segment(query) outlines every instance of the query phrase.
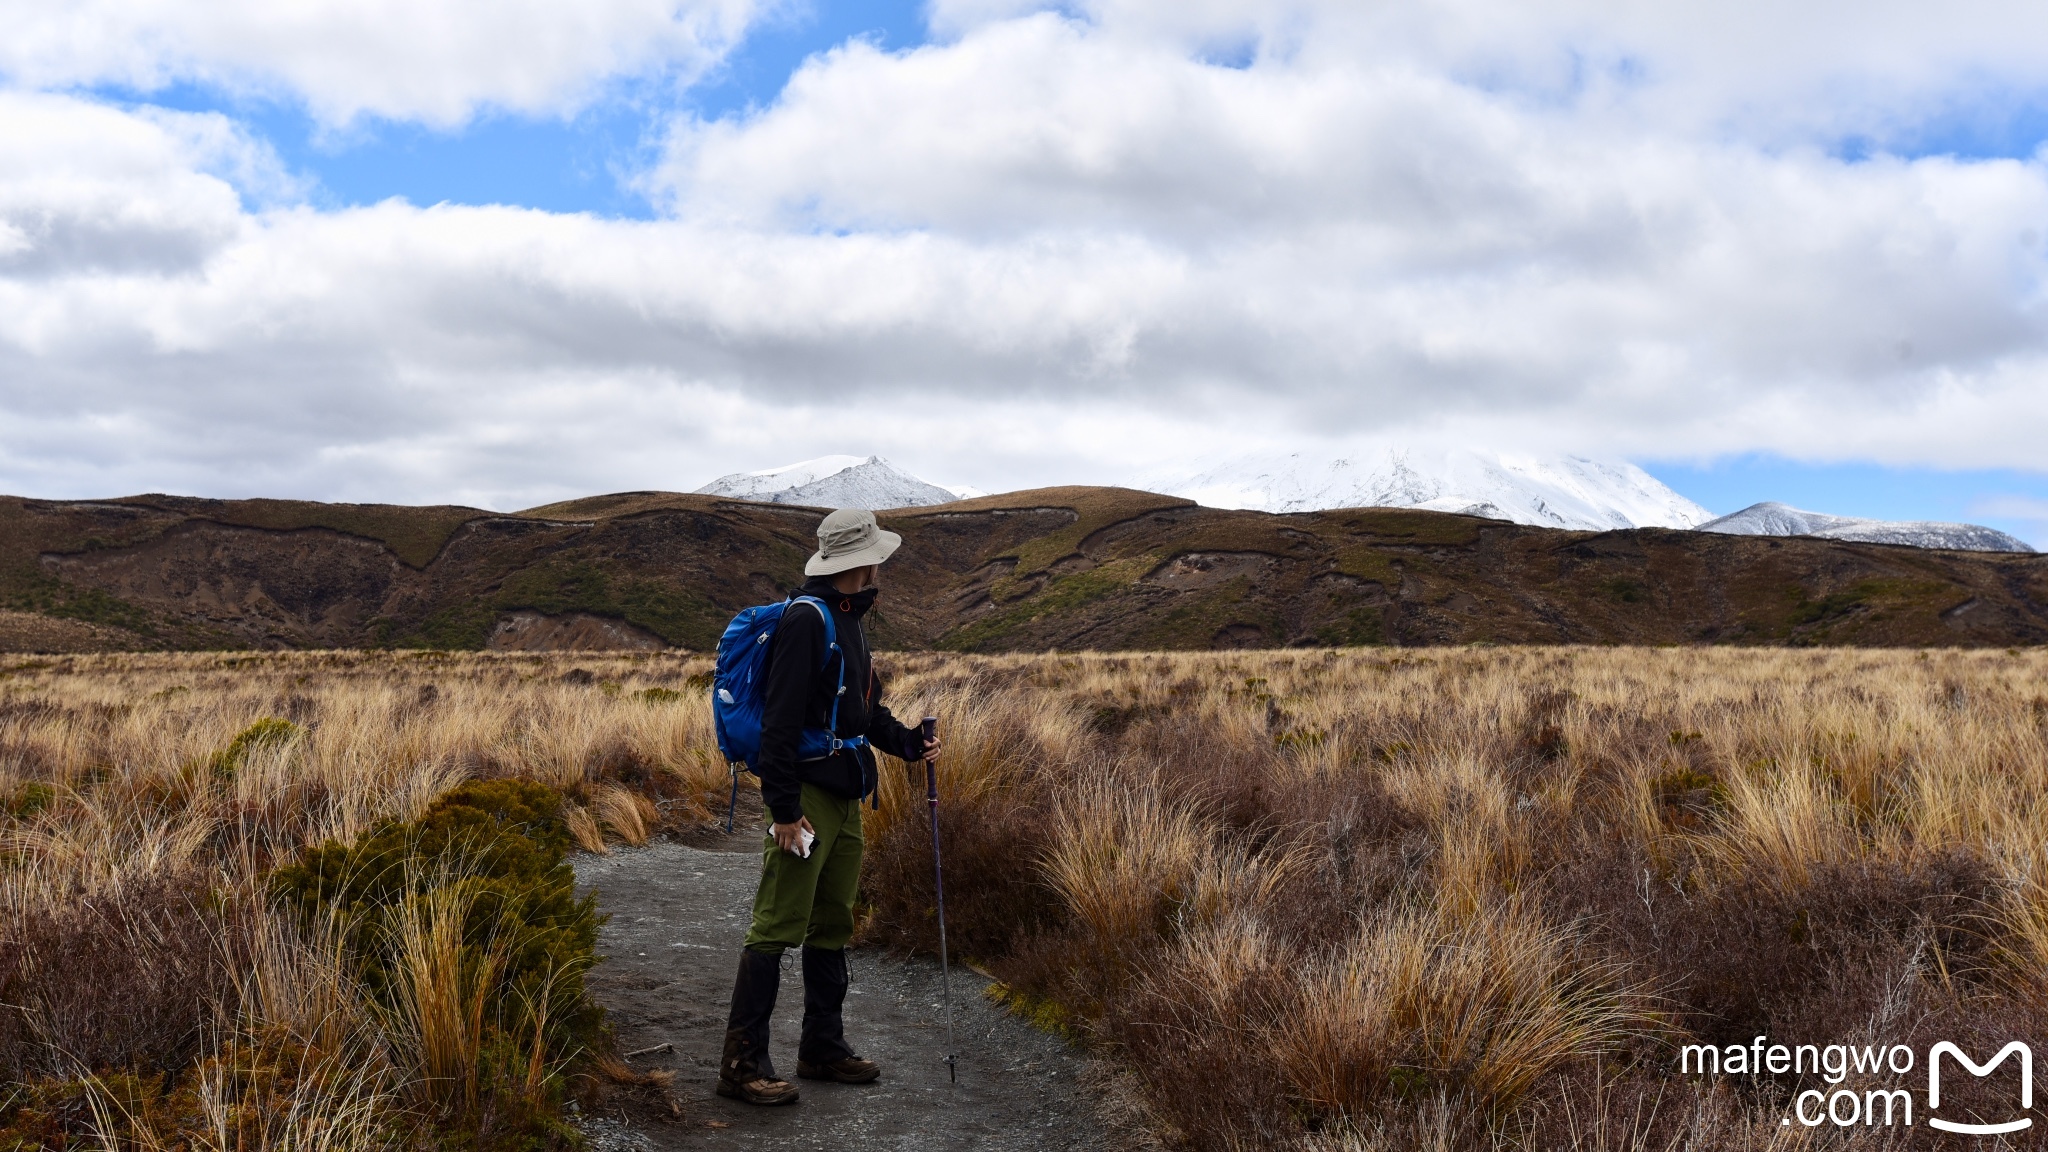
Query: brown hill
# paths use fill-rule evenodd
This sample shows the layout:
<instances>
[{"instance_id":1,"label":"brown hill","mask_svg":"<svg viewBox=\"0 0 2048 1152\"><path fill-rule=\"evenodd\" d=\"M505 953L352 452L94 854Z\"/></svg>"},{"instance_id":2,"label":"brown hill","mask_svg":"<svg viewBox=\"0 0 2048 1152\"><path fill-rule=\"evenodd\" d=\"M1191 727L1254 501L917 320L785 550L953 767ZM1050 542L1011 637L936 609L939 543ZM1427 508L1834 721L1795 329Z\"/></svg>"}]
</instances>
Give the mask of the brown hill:
<instances>
[{"instance_id":1,"label":"brown hill","mask_svg":"<svg viewBox=\"0 0 2048 1152\"><path fill-rule=\"evenodd\" d=\"M1041 489L882 514L905 538L876 621L879 644L981 651L1498 642L2012 645L2048 641L2048 555L1946 552L1803 538L1753 538L1651 529L1601 533L1563 532L1440 513L1375 508L1286 515L1206 509L1175 498L1117 488ZM183 647L708 648L736 609L778 596L799 574L820 510L641 491L595 497L505 515L475 509L210 500L161 496L74 502L0 498L0 650Z\"/></svg>"}]
</instances>

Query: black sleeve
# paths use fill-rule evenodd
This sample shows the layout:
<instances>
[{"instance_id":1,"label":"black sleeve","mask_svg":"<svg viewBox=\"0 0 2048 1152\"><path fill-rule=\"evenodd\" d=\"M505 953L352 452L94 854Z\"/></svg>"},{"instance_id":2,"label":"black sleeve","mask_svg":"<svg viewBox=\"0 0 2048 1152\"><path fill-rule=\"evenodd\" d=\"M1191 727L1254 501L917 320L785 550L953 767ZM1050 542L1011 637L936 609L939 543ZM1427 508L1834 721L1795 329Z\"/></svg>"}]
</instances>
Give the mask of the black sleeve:
<instances>
[{"instance_id":1,"label":"black sleeve","mask_svg":"<svg viewBox=\"0 0 2048 1152\"><path fill-rule=\"evenodd\" d=\"M817 673L825 657L824 625L814 605L794 603L788 606L773 639L766 668L761 753L756 768L764 800L776 824L795 823L801 816L801 786L795 771L796 756Z\"/></svg>"},{"instance_id":2,"label":"black sleeve","mask_svg":"<svg viewBox=\"0 0 2048 1152\"><path fill-rule=\"evenodd\" d=\"M891 711L878 698L872 706L868 727L864 734L872 746L907 761L917 761L922 759L923 738L919 729L907 727L896 720Z\"/></svg>"}]
</instances>

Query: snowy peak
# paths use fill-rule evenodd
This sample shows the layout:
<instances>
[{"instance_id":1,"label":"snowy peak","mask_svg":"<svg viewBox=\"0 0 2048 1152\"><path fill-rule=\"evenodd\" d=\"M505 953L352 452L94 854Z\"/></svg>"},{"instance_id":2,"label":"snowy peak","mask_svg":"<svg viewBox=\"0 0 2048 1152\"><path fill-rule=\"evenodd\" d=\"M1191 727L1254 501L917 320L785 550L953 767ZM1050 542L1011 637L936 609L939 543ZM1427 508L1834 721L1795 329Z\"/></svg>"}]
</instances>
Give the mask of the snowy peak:
<instances>
[{"instance_id":1,"label":"snowy peak","mask_svg":"<svg viewBox=\"0 0 2048 1152\"><path fill-rule=\"evenodd\" d=\"M835 508L889 509L946 503L961 498L952 491L933 485L893 468L880 456L830 455L772 469L726 475L698 489L696 493L763 502Z\"/></svg>"},{"instance_id":2,"label":"snowy peak","mask_svg":"<svg viewBox=\"0 0 2048 1152\"><path fill-rule=\"evenodd\" d=\"M1700 530L1719 533L1762 536L1810 536L1838 540L1907 545L1930 548L1982 551L2033 552L2033 547L2008 534L1980 525L1925 521L1886 521L1815 513L1775 502L1763 502L1699 525Z\"/></svg>"},{"instance_id":3,"label":"snowy peak","mask_svg":"<svg viewBox=\"0 0 2048 1152\"><path fill-rule=\"evenodd\" d=\"M1156 478L1145 486L1213 506L1287 512L1350 507L1399 507L1459 513L1546 527L1594 531L1652 526L1691 528L1711 518L1711 514L1631 464L1564 456L1509 455L1462 449L1378 448L1332 460L1295 453L1244 457L1218 463L1191 475Z\"/></svg>"},{"instance_id":4,"label":"snowy peak","mask_svg":"<svg viewBox=\"0 0 2048 1152\"><path fill-rule=\"evenodd\" d=\"M863 457L848 455L829 455L762 471L729 474L697 490L700 493L766 501L771 494L788 491L814 484L848 470L872 463L881 464L880 457Z\"/></svg>"},{"instance_id":5,"label":"snowy peak","mask_svg":"<svg viewBox=\"0 0 2048 1152\"><path fill-rule=\"evenodd\" d=\"M1395 507L1457 513L1535 526L1587 531L1664 527L1756 536L1797 536L1975 551L2031 552L2035 549L2013 536L1981 525L1935 522L1884 521L1811 512L1770 501L1718 519L1630 463L1562 455L1504 454L1472 450L1380 447L1335 458L1287 452L1210 461L1199 472L1140 477L1134 486L1220 507L1287 513L1336 508ZM942 487L902 472L878 456L831 455L771 469L726 475L697 490L701 494L782 504L879 510L940 504L983 495L975 489Z\"/></svg>"}]
</instances>

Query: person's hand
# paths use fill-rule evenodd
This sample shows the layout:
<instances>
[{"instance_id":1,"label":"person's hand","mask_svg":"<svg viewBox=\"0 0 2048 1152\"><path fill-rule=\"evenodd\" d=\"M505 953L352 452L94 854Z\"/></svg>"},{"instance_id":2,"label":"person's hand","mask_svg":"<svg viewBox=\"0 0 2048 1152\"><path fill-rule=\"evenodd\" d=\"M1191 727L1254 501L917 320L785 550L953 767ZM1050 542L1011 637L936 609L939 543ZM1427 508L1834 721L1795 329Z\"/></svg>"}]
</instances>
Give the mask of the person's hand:
<instances>
[{"instance_id":1,"label":"person's hand","mask_svg":"<svg viewBox=\"0 0 2048 1152\"><path fill-rule=\"evenodd\" d=\"M799 854L801 845L800 832L811 832L815 837L815 831L806 817L800 816L797 822L788 824L776 823L771 825L771 834L780 850L793 854Z\"/></svg>"},{"instance_id":2,"label":"person's hand","mask_svg":"<svg viewBox=\"0 0 2048 1152\"><path fill-rule=\"evenodd\" d=\"M925 760L935 760L942 749L942 741L936 735L930 739L923 742L922 747L922 754L918 759Z\"/></svg>"}]
</instances>

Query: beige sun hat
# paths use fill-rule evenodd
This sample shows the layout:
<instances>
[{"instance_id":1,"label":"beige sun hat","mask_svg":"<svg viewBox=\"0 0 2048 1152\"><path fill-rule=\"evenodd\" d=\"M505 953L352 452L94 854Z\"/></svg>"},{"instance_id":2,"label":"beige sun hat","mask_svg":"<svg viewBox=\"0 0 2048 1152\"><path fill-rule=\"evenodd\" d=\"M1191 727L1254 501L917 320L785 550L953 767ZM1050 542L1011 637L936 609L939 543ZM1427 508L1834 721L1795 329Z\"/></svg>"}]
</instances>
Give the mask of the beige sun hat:
<instances>
[{"instance_id":1,"label":"beige sun hat","mask_svg":"<svg viewBox=\"0 0 2048 1152\"><path fill-rule=\"evenodd\" d=\"M885 562L902 543L900 534L880 529L872 512L864 509L839 509L827 515L817 529L819 549L807 562L804 569L806 576L829 576L855 568Z\"/></svg>"}]
</instances>

